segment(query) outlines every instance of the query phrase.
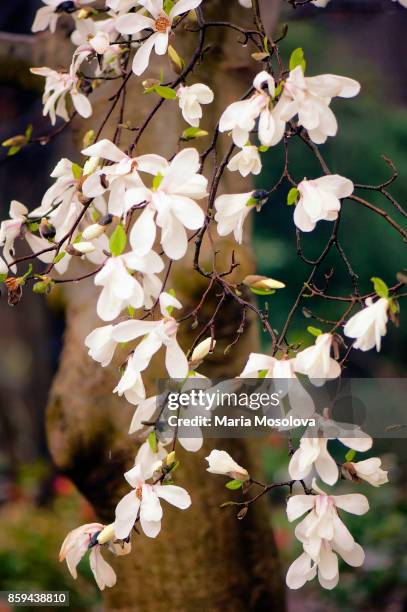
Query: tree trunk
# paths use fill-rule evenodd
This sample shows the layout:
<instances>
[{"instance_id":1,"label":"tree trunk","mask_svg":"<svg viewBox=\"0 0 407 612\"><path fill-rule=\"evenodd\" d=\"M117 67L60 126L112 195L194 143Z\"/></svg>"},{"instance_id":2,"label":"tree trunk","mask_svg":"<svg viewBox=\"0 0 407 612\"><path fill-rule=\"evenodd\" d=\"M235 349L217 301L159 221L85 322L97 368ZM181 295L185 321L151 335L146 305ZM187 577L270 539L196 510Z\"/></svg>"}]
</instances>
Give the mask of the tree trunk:
<instances>
[{"instance_id":1,"label":"tree trunk","mask_svg":"<svg viewBox=\"0 0 407 612\"><path fill-rule=\"evenodd\" d=\"M219 504L230 497L223 477L206 474L204 458L216 442L207 440L202 451L195 454L176 450L181 463L176 480L188 489L192 498L192 507L184 512L165 505L162 531L155 540L134 534L132 553L114 563L119 583L105 593L106 610L161 611L275 610L279 612L285 609L281 575L265 497L252 506L245 519L239 522L231 508L219 509ZM96 319L95 305L98 292L90 281L66 287L67 317L64 349L49 401L47 430L50 449L57 467L69 476L94 506L102 521L111 522L118 499L128 490L122 473L131 466L137 450L137 441L126 434L134 407L111 393L118 378L117 366L122 362L125 354L119 351L114 366L103 369L89 358L83 343L84 336L102 323ZM215 90L215 101L212 107L205 107L202 128L213 127L226 105L241 96L258 67L236 41L236 32L226 34L213 30L210 37L215 46L192 81L202 80ZM229 355L223 356L223 350L235 336L240 320L240 313L234 303L227 303L214 331L217 341L216 354L201 371L209 376L235 376L242 368L248 355L257 345L256 325L251 320L245 334ZM173 154L177 137L185 127L175 101L165 103L145 137L138 153L153 152L165 155ZM191 254L174 266L168 287L173 287L188 313L197 303L207 281L192 271ZM260 445L249 440L220 440L216 446L230 451L239 463L259 474ZM125 119L139 126L155 101L152 96L141 96L140 79L131 80ZM250 19L251 12L240 8L236 0L214 0L205 4L216 19L240 22ZM253 269L253 257L248 244L236 250L241 265L234 273L240 280ZM172 44L186 59L196 41L196 34L176 34ZM210 229L220 251L219 264L228 267L235 244L229 239L218 240L215 230ZM248 184L234 173L226 173L221 188L231 193L248 190ZM148 388L152 393L155 380L163 376L162 367L155 361L148 371ZM97 125L106 106L106 93L104 88L96 104L92 124ZM200 324L210 317L218 302L214 292L200 315ZM180 342L186 349L198 332L185 323ZM78 124L78 143L89 125ZM205 243L202 261L212 256L211 248ZM159 70L149 69L148 78L157 75ZM221 139L228 144L228 136Z\"/></svg>"}]
</instances>

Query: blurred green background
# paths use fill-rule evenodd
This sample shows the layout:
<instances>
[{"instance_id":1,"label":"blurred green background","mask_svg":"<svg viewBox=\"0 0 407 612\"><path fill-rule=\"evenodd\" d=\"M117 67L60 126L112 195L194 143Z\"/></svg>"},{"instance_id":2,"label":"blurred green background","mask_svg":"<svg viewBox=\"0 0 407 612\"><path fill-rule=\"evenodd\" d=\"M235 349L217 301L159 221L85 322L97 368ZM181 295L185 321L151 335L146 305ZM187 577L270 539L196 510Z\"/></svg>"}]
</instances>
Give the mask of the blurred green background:
<instances>
[{"instance_id":1,"label":"blurred green background","mask_svg":"<svg viewBox=\"0 0 407 612\"><path fill-rule=\"evenodd\" d=\"M46 311L40 298L27 294L20 308L10 312L2 299L0 309L5 349L0 355L0 590L36 588L70 590L73 609L99 610L100 598L86 562L81 565L79 580L73 582L64 566L57 562L59 547L68 530L94 519L92 510L67 479L55 473L47 454L44 437L43 416L47 393L60 350L64 315L56 303ZM333 0L325 11L310 7L283 10L281 21L289 24L288 34L281 46L285 61L295 47L303 46L309 75L330 72L357 78L362 84L362 93L354 100L337 99L332 103L339 122L339 135L321 148L331 170L358 182L379 183L389 176L389 169L379 155L389 155L401 174L389 191L402 203L407 201L407 105L407 11L388 0ZM356 570L343 567L339 588L327 593L314 581L299 592L288 593L289 612L383 611L400 612L407 610L406 590L407 566L406 472L404 444L381 440L375 447L375 454L383 454L385 467L390 470L391 483L380 489L366 488L372 512L362 517L346 516L346 524L368 553L365 567ZM268 300L274 324L279 329L309 270L296 256L293 209L285 205L287 189L280 190L255 218L254 240L259 272L284 281L288 287ZM363 293L371 290L370 276L379 276L390 285L396 283L395 274L405 267L404 246L400 238L387 224L356 203L346 201L340 238L345 251L350 254ZM62 151L69 158L71 143L64 135L57 145L46 146L39 157L37 150L25 153L23 176L18 161L7 160L0 165L2 219L6 216L11 197L35 204L48 184L43 172L44 163L51 167ZM33 120L44 127L38 95L0 72L0 136L2 140ZM405 350L407 330L402 304L400 329L390 326L379 360L374 353L352 355L349 373L360 376L405 376L407 356ZM285 498L277 492L271 500L271 518L285 569L300 550L285 517ZM17 1L0 8L0 31L26 33L38 2ZM268 480L285 479L287 466L286 447L278 437L271 436L263 459ZM302 143L290 143L291 172L296 180L320 176L319 168ZM268 188L281 173L282 150L275 148L265 155L264 171L257 183L258 188ZM321 221L315 231L303 239L305 254L311 258L319 254L331 229L331 224ZM338 295L350 294L352 287L340 259L332 257L321 270L322 274L334 266L333 288ZM306 325L324 326L304 317L300 309L288 334L289 341L313 342ZM315 300L306 307L328 319L340 316L337 305ZM391 212L400 224L404 221L390 203L374 194L371 201Z\"/></svg>"}]
</instances>

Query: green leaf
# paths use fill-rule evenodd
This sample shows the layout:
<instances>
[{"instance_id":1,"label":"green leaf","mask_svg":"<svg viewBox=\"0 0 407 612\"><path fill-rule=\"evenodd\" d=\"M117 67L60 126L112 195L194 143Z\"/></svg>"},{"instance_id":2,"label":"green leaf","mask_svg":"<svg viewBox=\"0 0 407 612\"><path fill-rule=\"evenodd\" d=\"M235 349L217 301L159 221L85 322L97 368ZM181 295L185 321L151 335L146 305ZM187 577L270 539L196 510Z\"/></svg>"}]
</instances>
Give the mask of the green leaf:
<instances>
[{"instance_id":1,"label":"green leaf","mask_svg":"<svg viewBox=\"0 0 407 612\"><path fill-rule=\"evenodd\" d=\"M371 280L374 286L374 289L377 295L382 298L388 298L389 296L389 289L387 285L383 280L378 277L373 277L369 280Z\"/></svg>"},{"instance_id":2,"label":"green leaf","mask_svg":"<svg viewBox=\"0 0 407 612\"><path fill-rule=\"evenodd\" d=\"M394 314L398 314L400 310L399 304L395 301L396 300L391 299L389 301L389 307L392 313Z\"/></svg>"},{"instance_id":3,"label":"green leaf","mask_svg":"<svg viewBox=\"0 0 407 612\"><path fill-rule=\"evenodd\" d=\"M287 205L290 206L296 204L297 201L299 196L299 191L296 187L292 187L288 193L287 198Z\"/></svg>"},{"instance_id":4,"label":"green leaf","mask_svg":"<svg viewBox=\"0 0 407 612\"><path fill-rule=\"evenodd\" d=\"M7 274L0 274L0 283L3 283L7 278Z\"/></svg>"},{"instance_id":5,"label":"green leaf","mask_svg":"<svg viewBox=\"0 0 407 612\"><path fill-rule=\"evenodd\" d=\"M294 70L296 67L301 66L301 67L304 73L305 72L306 64L304 57L303 49L299 47L295 49L292 53L290 57L289 67L290 71Z\"/></svg>"},{"instance_id":6,"label":"green leaf","mask_svg":"<svg viewBox=\"0 0 407 612\"><path fill-rule=\"evenodd\" d=\"M113 256L117 256L121 255L125 248L127 243L127 237L123 225L119 224L114 231L110 237L109 241L109 245L110 251Z\"/></svg>"},{"instance_id":7,"label":"green leaf","mask_svg":"<svg viewBox=\"0 0 407 612\"><path fill-rule=\"evenodd\" d=\"M227 489L234 490L240 489L242 486L243 482L240 480L235 479L228 482L227 482L225 486Z\"/></svg>"},{"instance_id":8,"label":"green leaf","mask_svg":"<svg viewBox=\"0 0 407 612\"><path fill-rule=\"evenodd\" d=\"M40 281L34 284L32 289L34 293L38 294L42 294L49 293L52 287L52 283L48 282Z\"/></svg>"},{"instance_id":9,"label":"green leaf","mask_svg":"<svg viewBox=\"0 0 407 612\"><path fill-rule=\"evenodd\" d=\"M317 337L323 333L321 329L312 326L308 326L307 329L308 332L312 335L316 337Z\"/></svg>"},{"instance_id":10,"label":"green leaf","mask_svg":"<svg viewBox=\"0 0 407 612\"><path fill-rule=\"evenodd\" d=\"M65 256L67 254L64 252L60 252L55 258L53 262L55 264L59 263Z\"/></svg>"},{"instance_id":11,"label":"green leaf","mask_svg":"<svg viewBox=\"0 0 407 612\"><path fill-rule=\"evenodd\" d=\"M155 431L151 431L148 437L148 442L151 449L153 453L157 453L158 451L158 444L157 437Z\"/></svg>"},{"instance_id":12,"label":"green leaf","mask_svg":"<svg viewBox=\"0 0 407 612\"><path fill-rule=\"evenodd\" d=\"M74 244L78 243L82 241L82 234L80 231L80 234L79 232L75 238L72 243Z\"/></svg>"},{"instance_id":13,"label":"green leaf","mask_svg":"<svg viewBox=\"0 0 407 612\"><path fill-rule=\"evenodd\" d=\"M264 145L262 145L258 147L258 151L264 153L262 152L267 152L269 149L269 147Z\"/></svg>"},{"instance_id":14,"label":"green leaf","mask_svg":"<svg viewBox=\"0 0 407 612\"><path fill-rule=\"evenodd\" d=\"M161 173L159 173L154 177L153 181L152 188L155 192L158 189L164 177L163 176Z\"/></svg>"},{"instance_id":15,"label":"green leaf","mask_svg":"<svg viewBox=\"0 0 407 612\"><path fill-rule=\"evenodd\" d=\"M258 374L258 378L260 379L264 379L266 376L268 372L268 369L261 369L263 370L259 370Z\"/></svg>"},{"instance_id":16,"label":"green leaf","mask_svg":"<svg viewBox=\"0 0 407 612\"><path fill-rule=\"evenodd\" d=\"M75 179L78 180L81 178L83 170L81 166L75 163L73 163L72 166L72 173Z\"/></svg>"},{"instance_id":17,"label":"green leaf","mask_svg":"<svg viewBox=\"0 0 407 612\"><path fill-rule=\"evenodd\" d=\"M263 40L263 47L266 53L270 54L269 48L269 44L267 36L265 36Z\"/></svg>"},{"instance_id":18,"label":"green leaf","mask_svg":"<svg viewBox=\"0 0 407 612\"><path fill-rule=\"evenodd\" d=\"M28 223L27 225L30 232L33 233L37 232L39 228L39 223L37 222L31 222L33 223Z\"/></svg>"},{"instance_id":19,"label":"green leaf","mask_svg":"<svg viewBox=\"0 0 407 612\"><path fill-rule=\"evenodd\" d=\"M170 466L169 467L168 472L172 472L172 473L179 467L180 463L180 461L176 461Z\"/></svg>"},{"instance_id":20,"label":"green leaf","mask_svg":"<svg viewBox=\"0 0 407 612\"><path fill-rule=\"evenodd\" d=\"M354 458L356 455L356 451L352 449L351 449L346 453L345 457L345 461L347 462L351 462Z\"/></svg>"},{"instance_id":21,"label":"green leaf","mask_svg":"<svg viewBox=\"0 0 407 612\"><path fill-rule=\"evenodd\" d=\"M130 305L127 308L129 316L132 318L134 318L136 312L135 308Z\"/></svg>"},{"instance_id":22,"label":"green leaf","mask_svg":"<svg viewBox=\"0 0 407 612\"><path fill-rule=\"evenodd\" d=\"M275 90L274 97L275 98L277 98L282 92L285 82L283 79L279 84Z\"/></svg>"},{"instance_id":23,"label":"green leaf","mask_svg":"<svg viewBox=\"0 0 407 612\"><path fill-rule=\"evenodd\" d=\"M21 148L20 146L13 146L8 150L7 155L8 156L13 156L20 152Z\"/></svg>"},{"instance_id":24,"label":"green leaf","mask_svg":"<svg viewBox=\"0 0 407 612\"><path fill-rule=\"evenodd\" d=\"M182 139L187 141L192 139L204 137L208 135L208 132L199 128L200 127L191 127L186 129L185 129L182 134Z\"/></svg>"},{"instance_id":25,"label":"green leaf","mask_svg":"<svg viewBox=\"0 0 407 612\"><path fill-rule=\"evenodd\" d=\"M257 205L258 203L257 199L253 197L252 197L247 201L246 205L247 207L251 207Z\"/></svg>"},{"instance_id":26,"label":"green leaf","mask_svg":"<svg viewBox=\"0 0 407 612\"><path fill-rule=\"evenodd\" d=\"M153 87L154 92L161 96L162 98L167 99L174 99L178 96L177 95L175 90L169 87L160 85L157 85Z\"/></svg>"},{"instance_id":27,"label":"green leaf","mask_svg":"<svg viewBox=\"0 0 407 612\"><path fill-rule=\"evenodd\" d=\"M172 9L174 6L174 0L164 0L163 7L164 10L166 14L169 14Z\"/></svg>"},{"instance_id":28,"label":"green leaf","mask_svg":"<svg viewBox=\"0 0 407 612\"><path fill-rule=\"evenodd\" d=\"M250 291L255 294L263 296L275 294L273 293L277 292L273 289L262 289L250 287Z\"/></svg>"},{"instance_id":29,"label":"green leaf","mask_svg":"<svg viewBox=\"0 0 407 612\"><path fill-rule=\"evenodd\" d=\"M33 132L33 125L31 124L29 124L26 129L25 134L25 136L27 144L29 143Z\"/></svg>"}]
</instances>

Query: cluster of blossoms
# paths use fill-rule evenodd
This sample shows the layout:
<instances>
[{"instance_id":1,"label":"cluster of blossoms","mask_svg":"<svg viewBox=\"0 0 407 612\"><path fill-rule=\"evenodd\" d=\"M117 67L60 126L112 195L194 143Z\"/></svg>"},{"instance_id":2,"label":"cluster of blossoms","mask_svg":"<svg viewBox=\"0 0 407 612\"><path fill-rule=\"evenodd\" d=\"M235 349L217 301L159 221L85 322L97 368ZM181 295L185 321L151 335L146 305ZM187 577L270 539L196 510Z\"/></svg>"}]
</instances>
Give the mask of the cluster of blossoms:
<instances>
[{"instance_id":1,"label":"cluster of blossoms","mask_svg":"<svg viewBox=\"0 0 407 612\"><path fill-rule=\"evenodd\" d=\"M163 349L165 367L170 378L180 380L182 388L205 388L211 383L196 370L217 342L213 336L198 344L189 356L176 339L181 323L173 314L183 306L160 276L166 265L185 257L192 232L198 233L214 219L220 237L233 233L238 243L242 243L244 221L252 208L260 209L270 194L257 190L214 197L214 213L206 216L198 202L208 198L208 181L202 173L202 160L197 149L188 146L179 150L169 161L157 153L133 156L131 150L122 151L114 139L91 140L81 153L86 159L83 166L62 158L50 176L55 179L39 206L31 212L20 202L11 202L9 219L0 224L0 244L3 248L0 271L9 287L25 280L7 276L16 273L14 242L24 238L37 258L48 265L47 272L40 276L42 285L51 286L50 269L64 275L72 258L86 258L95 266L94 283L100 290L96 307L99 318L106 323L90 332L84 340L90 357L106 368L117 353L131 348L123 362L114 392L136 406L129 432L149 435L136 455L134 466L123 475L132 489L118 503L112 525L87 524L69 533L60 550L74 579L79 561L90 550L90 565L100 589L115 585L116 575L101 555L102 546L119 556L130 552L130 535L137 523L148 537L155 538L161 530L161 499L183 510L191 505L190 495L171 481L178 464L174 451L167 448L172 439L158 435L151 423L165 398L146 396L143 377L154 355ZM71 39L76 48L68 71L33 67L32 73L45 77L44 112L54 125L58 117L70 121L70 104L85 119L93 114L88 95L106 79L127 79L125 58L134 49L132 70L137 77L147 71L153 49L158 56L170 52L169 41L182 17L201 6L202 0L106 0L102 13L88 0L68 2L44 0L33 25L33 31L54 30L61 13L71 14L75 26ZM337 134L338 124L329 104L334 97L350 98L359 94L360 84L350 78L334 75L305 76L302 60L279 83L265 69L255 77L250 95L229 105L219 119L218 131L231 134L234 150L225 164L230 172L238 172L244 177L262 172L261 152L282 142L288 131L305 132L316 146ZM287 572L287 586L297 589L317 575L324 588L333 588L338 580L338 555L353 567L362 564L364 554L339 517L338 509L361 515L368 511L368 501L361 494L329 495L312 482L312 489L288 499L287 511L290 522L309 512L295 530L304 550ZM354 481L364 480L377 487L388 480L377 457L338 466L328 451L328 440L338 440L351 450L364 453L372 447L372 438L357 428L349 438L348 428L324 415L316 417L316 427L307 429L287 468L293 482L308 479L313 468L324 483L334 486L340 474ZM314 344L289 356L252 353L238 378L284 379L292 410L314 416L314 406L305 393L299 409L295 391L298 375L307 376L315 386L341 376L339 333L319 333ZM301 232L313 232L318 222L338 220L342 200L352 195L354 188L352 181L335 173L312 179L305 178L293 188L294 224ZM359 350L380 349L394 305L394 299L383 288L365 299L365 307L347 320L342 330ZM173 88L160 84L151 89L177 102L184 119L194 129L199 128L204 106L213 103L214 93L205 83L188 84L181 77ZM210 473L225 475L240 483L252 483L249 473L224 451L213 450L207 458ZM255 290L268 292L284 288L284 283L256 276L245 283ZM200 430L189 438L178 438L185 450L198 451L202 444ZM241 5L250 8L252 0L239 0ZM94 76L84 77L84 66ZM155 307L160 308L160 316L155 318Z\"/></svg>"}]
</instances>

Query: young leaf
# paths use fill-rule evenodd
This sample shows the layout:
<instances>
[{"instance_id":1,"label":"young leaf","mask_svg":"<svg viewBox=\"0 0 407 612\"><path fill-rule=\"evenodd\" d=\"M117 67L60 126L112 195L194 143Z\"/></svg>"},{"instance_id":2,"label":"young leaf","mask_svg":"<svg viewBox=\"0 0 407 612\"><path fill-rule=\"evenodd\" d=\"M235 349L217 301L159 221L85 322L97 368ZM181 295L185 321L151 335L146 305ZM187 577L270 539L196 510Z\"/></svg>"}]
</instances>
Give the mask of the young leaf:
<instances>
[{"instance_id":1,"label":"young leaf","mask_svg":"<svg viewBox=\"0 0 407 612\"><path fill-rule=\"evenodd\" d=\"M234 479L236 480L232 480L226 483L225 487L230 490L236 490L242 487L243 482L240 480Z\"/></svg>"},{"instance_id":2,"label":"young leaf","mask_svg":"<svg viewBox=\"0 0 407 612\"><path fill-rule=\"evenodd\" d=\"M352 449L351 449L346 453L345 457L345 461L347 462L351 462L354 458L356 455L356 451Z\"/></svg>"},{"instance_id":3,"label":"young leaf","mask_svg":"<svg viewBox=\"0 0 407 612\"><path fill-rule=\"evenodd\" d=\"M7 278L7 274L0 274L0 283L4 282Z\"/></svg>"},{"instance_id":4,"label":"young leaf","mask_svg":"<svg viewBox=\"0 0 407 612\"><path fill-rule=\"evenodd\" d=\"M159 173L154 177L152 187L153 191L156 191L159 187L164 177L163 176L161 173Z\"/></svg>"},{"instance_id":5,"label":"young leaf","mask_svg":"<svg viewBox=\"0 0 407 612\"><path fill-rule=\"evenodd\" d=\"M73 163L72 166L72 172L75 179L78 180L81 178L83 169L82 168L82 167L75 163Z\"/></svg>"},{"instance_id":6,"label":"young leaf","mask_svg":"<svg viewBox=\"0 0 407 612\"><path fill-rule=\"evenodd\" d=\"M273 293L277 292L273 289L262 289L251 287L250 286L250 291L255 294L263 296L275 294Z\"/></svg>"},{"instance_id":7,"label":"young leaf","mask_svg":"<svg viewBox=\"0 0 407 612\"><path fill-rule=\"evenodd\" d=\"M200 127L190 127L185 130L182 134L182 140L186 140L186 141L207 136L208 132L199 128Z\"/></svg>"},{"instance_id":8,"label":"young leaf","mask_svg":"<svg viewBox=\"0 0 407 612\"><path fill-rule=\"evenodd\" d=\"M65 256L67 254L64 252L60 252L55 258L53 262L55 264L59 263Z\"/></svg>"},{"instance_id":9,"label":"young leaf","mask_svg":"<svg viewBox=\"0 0 407 612\"><path fill-rule=\"evenodd\" d=\"M296 187L292 187L288 193L287 198L287 205L290 206L296 204L297 201L299 196L299 192L297 188Z\"/></svg>"},{"instance_id":10,"label":"young leaf","mask_svg":"<svg viewBox=\"0 0 407 612\"><path fill-rule=\"evenodd\" d=\"M374 288L375 291L378 296L382 298L388 298L389 296L389 290L387 285L383 280L378 277L372 277L371 280L373 282Z\"/></svg>"},{"instance_id":11,"label":"young leaf","mask_svg":"<svg viewBox=\"0 0 407 612\"><path fill-rule=\"evenodd\" d=\"M169 99L174 99L178 96L177 95L175 90L169 87L160 85L156 85L153 89L155 90L153 91L162 97L162 98Z\"/></svg>"},{"instance_id":12,"label":"young leaf","mask_svg":"<svg viewBox=\"0 0 407 612\"><path fill-rule=\"evenodd\" d=\"M258 147L258 151L261 152L267 152L269 149L269 147L264 145L262 145Z\"/></svg>"},{"instance_id":13,"label":"young leaf","mask_svg":"<svg viewBox=\"0 0 407 612\"><path fill-rule=\"evenodd\" d=\"M323 333L321 329L312 326L308 326L307 329L308 332L312 335L316 337L317 337Z\"/></svg>"},{"instance_id":14,"label":"young leaf","mask_svg":"<svg viewBox=\"0 0 407 612\"><path fill-rule=\"evenodd\" d=\"M155 431L151 431L148 437L148 442L153 453L157 453L158 451L158 444L157 437Z\"/></svg>"},{"instance_id":15,"label":"young leaf","mask_svg":"<svg viewBox=\"0 0 407 612\"><path fill-rule=\"evenodd\" d=\"M260 379L264 379L266 376L268 372L268 369L261 369L263 370L259 370L258 374L258 378Z\"/></svg>"},{"instance_id":16,"label":"young leaf","mask_svg":"<svg viewBox=\"0 0 407 612\"><path fill-rule=\"evenodd\" d=\"M304 73L305 71L306 63L304 57L303 49L299 47L295 49L292 53L290 57L289 68L291 72L293 70L300 65Z\"/></svg>"},{"instance_id":17,"label":"young leaf","mask_svg":"<svg viewBox=\"0 0 407 612\"><path fill-rule=\"evenodd\" d=\"M113 256L119 256L124 250L126 246L127 242L127 237L123 227L120 223L115 229L111 236L109 241L109 245L110 251Z\"/></svg>"}]
</instances>

